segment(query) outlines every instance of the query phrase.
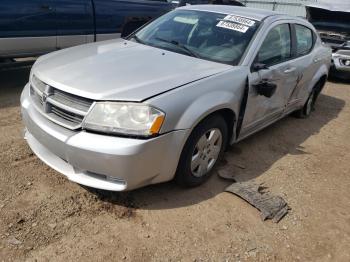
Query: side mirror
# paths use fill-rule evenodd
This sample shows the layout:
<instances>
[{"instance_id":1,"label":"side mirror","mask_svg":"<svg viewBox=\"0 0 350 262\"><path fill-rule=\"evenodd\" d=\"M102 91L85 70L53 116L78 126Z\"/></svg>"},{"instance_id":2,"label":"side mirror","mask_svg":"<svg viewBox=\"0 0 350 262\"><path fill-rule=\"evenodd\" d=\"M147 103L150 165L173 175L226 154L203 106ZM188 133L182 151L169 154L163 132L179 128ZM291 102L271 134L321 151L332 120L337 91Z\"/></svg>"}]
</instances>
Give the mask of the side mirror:
<instances>
[{"instance_id":1,"label":"side mirror","mask_svg":"<svg viewBox=\"0 0 350 262\"><path fill-rule=\"evenodd\" d=\"M261 63L254 63L252 67L253 71L256 72L262 70L266 70L270 68L265 64Z\"/></svg>"}]
</instances>

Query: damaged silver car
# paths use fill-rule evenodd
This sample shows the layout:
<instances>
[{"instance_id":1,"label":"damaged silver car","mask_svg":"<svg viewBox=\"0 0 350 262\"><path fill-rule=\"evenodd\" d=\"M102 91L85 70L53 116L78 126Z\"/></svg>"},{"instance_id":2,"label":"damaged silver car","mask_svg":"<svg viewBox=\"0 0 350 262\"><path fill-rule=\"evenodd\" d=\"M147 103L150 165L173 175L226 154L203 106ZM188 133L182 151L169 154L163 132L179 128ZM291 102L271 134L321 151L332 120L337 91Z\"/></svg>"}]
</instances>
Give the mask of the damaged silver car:
<instances>
[{"instance_id":1,"label":"damaged silver car","mask_svg":"<svg viewBox=\"0 0 350 262\"><path fill-rule=\"evenodd\" d=\"M331 70L334 74L347 79L350 79L350 2L344 3L347 1L330 1L324 2L320 1L320 2L311 4L306 7L308 20L313 24L318 31L323 42L332 48L333 53L332 58L332 65Z\"/></svg>"},{"instance_id":2,"label":"damaged silver car","mask_svg":"<svg viewBox=\"0 0 350 262\"><path fill-rule=\"evenodd\" d=\"M32 68L29 83L25 86L21 98L23 120L26 126L25 137L33 152L44 162L73 181L87 186L114 191L129 190L174 179L183 186L198 186L208 179L228 145L238 142L291 113L304 118L309 116L328 76L331 59L331 50L323 45L313 26L305 20L268 11L229 6L199 5L180 8L168 13L140 29L127 38L90 44L59 51L40 57Z\"/></svg>"}]
</instances>

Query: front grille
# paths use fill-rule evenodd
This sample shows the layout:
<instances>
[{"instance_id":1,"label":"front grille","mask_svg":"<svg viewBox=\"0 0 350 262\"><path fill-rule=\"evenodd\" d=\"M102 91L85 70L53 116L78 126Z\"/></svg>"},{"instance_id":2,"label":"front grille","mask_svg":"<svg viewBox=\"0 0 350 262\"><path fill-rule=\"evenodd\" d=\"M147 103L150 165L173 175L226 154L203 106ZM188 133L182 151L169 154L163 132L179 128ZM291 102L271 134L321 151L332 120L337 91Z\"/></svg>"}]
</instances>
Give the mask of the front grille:
<instances>
[{"instance_id":1,"label":"front grille","mask_svg":"<svg viewBox=\"0 0 350 262\"><path fill-rule=\"evenodd\" d=\"M76 114L73 113L60 108L55 106L51 106L51 114L58 117L58 118L63 119L71 123L80 124L83 120L84 117L80 115Z\"/></svg>"},{"instance_id":2,"label":"front grille","mask_svg":"<svg viewBox=\"0 0 350 262\"><path fill-rule=\"evenodd\" d=\"M331 32L322 32L321 30L320 35L320 36L323 42L335 48L339 47L343 45L348 41L349 41L349 37L344 34L337 33Z\"/></svg>"},{"instance_id":3,"label":"front grille","mask_svg":"<svg viewBox=\"0 0 350 262\"><path fill-rule=\"evenodd\" d=\"M33 87L31 86L30 90L30 94L35 104L43 106L43 104L42 97L40 93L35 91Z\"/></svg>"},{"instance_id":4,"label":"front grille","mask_svg":"<svg viewBox=\"0 0 350 262\"><path fill-rule=\"evenodd\" d=\"M45 83L41 81L34 75L33 75L32 79L32 83L37 89L39 91L42 93L45 91L46 85Z\"/></svg>"},{"instance_id":5,"label":"front grille","mask_svg":"<svg viewBox=\"0 0 350 262\"><path fill-rule=\"evenodd\" d=\"M88 112L93 102L92 100L71 94L55 88L46 84L33 75L31 82L30 89L30 95L34 104L38 110L40 112L46 117L50 120L56 123L69 129L74 130L81 128L82 122L84 118Z\"/></svg>"}]
</instances>

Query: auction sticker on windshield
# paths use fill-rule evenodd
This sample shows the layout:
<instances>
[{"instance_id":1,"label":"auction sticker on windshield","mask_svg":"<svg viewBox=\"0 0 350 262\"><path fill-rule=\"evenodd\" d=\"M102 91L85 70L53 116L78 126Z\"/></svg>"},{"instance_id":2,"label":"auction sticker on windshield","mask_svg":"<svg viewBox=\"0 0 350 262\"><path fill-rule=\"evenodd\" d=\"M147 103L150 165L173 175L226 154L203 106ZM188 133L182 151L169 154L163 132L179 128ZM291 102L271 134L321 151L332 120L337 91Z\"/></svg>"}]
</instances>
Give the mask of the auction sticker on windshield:
<instances>
[{"instance_id":1,"label":"auction sticker on windshield","mask_svg":"<svg viewBox=\"0 0 350 262\"><path fill-rule=\"evenodd\" d=\"M223 20L234 22L244 25L248 26L250 27L255 25L255 21L254 21L250 19L238 16L232 15L227 15Z\"/></svg>"},{"instance_id":2,"label":"auction sticker on windshield","mask_svg":"<svg viewBox=\"0 0 350 262\"><path fill-rule=\"evenodd\" d=\"M244 33L246 33L249 28L249 27L244 25L231 22L227 21L221 21L215 26L228 29Z\"/></svg>"},{"instance_id":3,"label":"auction sticker on windshield","mask_svg":"<svg viewBox=\"0 0 350 262\"><path fill-rule=\"evenodd\" d=\"M176 16L174 19L174 21L181 23L194 25L195 24L198 22L198 18L196 17L186 17Z\"/></svg>"}]
</instances>

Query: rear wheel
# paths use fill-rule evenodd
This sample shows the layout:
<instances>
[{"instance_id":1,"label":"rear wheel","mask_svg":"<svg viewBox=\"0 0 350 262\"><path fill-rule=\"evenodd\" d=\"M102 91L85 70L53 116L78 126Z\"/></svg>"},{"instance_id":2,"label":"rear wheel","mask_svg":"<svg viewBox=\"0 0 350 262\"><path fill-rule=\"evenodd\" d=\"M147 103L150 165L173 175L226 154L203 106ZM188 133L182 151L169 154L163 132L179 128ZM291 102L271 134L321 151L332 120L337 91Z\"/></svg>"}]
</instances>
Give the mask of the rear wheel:
<instances>
[{"instance_id":1,"label":"rear wheel","mask_svg":"<svg viewBox=\"0 0 350 262\"><path fill-rule=\"evenodd\" d=\"M326 83L327 77L328 76L323 76L319 81L314 87L311 93L310 94L308 99L305 104L303 108L294 112L294 116L298 117L299 118L308 118L314 110L315 108L315 104Z\"/></svg>"},{"instance_id":2,"label":"rear wheel","mask_svg":"<svg viewBox=\"0 0 350 262\"><path fill-rule=\"evenodd\" d=\"M311 114L314 109L315 103L317 99L318 93L317 95L316 87L310 94L308 99L305 104L303 108L298 110L294 112L294 116L298 118L308 118Z\"/></svg>"},{"instance_id":3,"label":"rear wheel","mask_svg":"<svg viewBox=\"0 0 350 262\"><path fill-rule=\"evenodd\" d=\"M213 170L219 161L223 154L227 143L228 132L226 122L221 116L217 115L218 116L213 116L206 119L197 126L193 131L187 141L182 152L176 174L175 178L176 182L182 186L191 187L197 186L205 182L210 176Z\"/></svg>"}]
</instances>

